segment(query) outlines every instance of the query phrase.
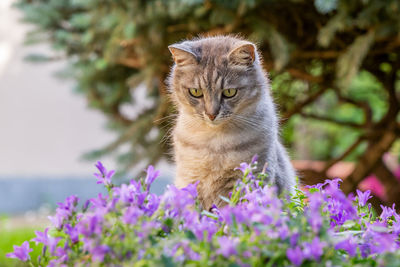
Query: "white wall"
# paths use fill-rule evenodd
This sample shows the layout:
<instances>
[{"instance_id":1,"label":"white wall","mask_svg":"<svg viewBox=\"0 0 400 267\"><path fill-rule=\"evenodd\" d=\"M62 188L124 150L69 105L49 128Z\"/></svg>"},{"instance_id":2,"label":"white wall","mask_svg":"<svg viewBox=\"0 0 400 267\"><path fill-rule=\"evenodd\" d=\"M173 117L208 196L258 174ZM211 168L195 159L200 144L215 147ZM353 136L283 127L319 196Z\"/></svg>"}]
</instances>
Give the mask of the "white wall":
<instances>
[{"instance_id":1,"label":"white wall","mask_svg":"<svg viewBox=\"0 0 400 267\"><path fill-rule=\"evenodd\" d=\"M33 51L51 51L46 45L27 47L22 44L25 33L29 26L22 24L18 21L21 15L18 11L11 7L12 0L0 0L0 177L11 176L27 176L88 175L94 172L93 162L80 161L80 156L85 152L101 147L113 139L115 135L104 129L105 119L99 112L87 109L84 97L74 94L72 81L59 80L53 76L55 71L62 69L65 63L60 62L54 63L35 64L23 61L23 57ZM114 162L104 159L104 163L111 167L115 167Z\"/></svg>"}]
</instances>

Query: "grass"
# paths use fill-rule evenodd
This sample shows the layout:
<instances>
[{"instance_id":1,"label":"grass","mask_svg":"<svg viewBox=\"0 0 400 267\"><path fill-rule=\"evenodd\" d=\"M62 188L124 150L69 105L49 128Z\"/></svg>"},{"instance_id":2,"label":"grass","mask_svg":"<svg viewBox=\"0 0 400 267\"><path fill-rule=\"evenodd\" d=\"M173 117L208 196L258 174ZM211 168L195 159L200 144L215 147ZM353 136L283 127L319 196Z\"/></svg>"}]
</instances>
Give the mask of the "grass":
<instances>
[{"instance_id":1,"label":"grass","mask_svg":"<svg viewBox=\"0 0 400 267\"><path fill-rule=\"evenodd\" d=\"M7 218L2 218L0 221L0 267L18 267L29 266L29 264L19 262L18 260L6 258L6 254L13 251L13 245L21 245L24 241L32 239L35 235L34 231L38 230L42 231L44 228L29 226L28 224L24 226L18 226L14 227L12 224L12 221ZM31 256L34 264L36 264L38 255L41 253L41 247L39 248L34 247Z\"/></svg>"}]
</instances>

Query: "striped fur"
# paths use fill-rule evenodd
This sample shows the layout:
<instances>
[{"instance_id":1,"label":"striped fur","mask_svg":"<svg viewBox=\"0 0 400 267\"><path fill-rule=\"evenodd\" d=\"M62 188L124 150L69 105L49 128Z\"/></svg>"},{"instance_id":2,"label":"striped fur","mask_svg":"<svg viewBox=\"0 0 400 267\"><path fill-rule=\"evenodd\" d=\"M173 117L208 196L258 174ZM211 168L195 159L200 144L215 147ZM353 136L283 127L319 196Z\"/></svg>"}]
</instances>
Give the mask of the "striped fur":
<instances>
[{"instance_id":1,"label":"striped fur","mask_svg":"<svg viewBox=\"0 0 400 267\"><path fill-rule=\"evenodd\" d=\"M259 57L254 44L234 37L226 36L201 38L176 44L169 47L175 62L168 81L171 96L179 112L173 132L174 153L177 169L175 184L181 188L199 180L198 193L204 208L209 209L213 203L219 206L224 205L218 195L228 196L236 180L241 177L241 172L233 169L243 162L249 162L256 153L259 157L259 170L263 167L264 162L268 162L268 173L271 180L278 186L279 190L292 191L295 183L295 174L288 157L285 149L279 141L278 132L278 121L273 102L270 95L268 78L262 69ZM222 89L237 88L237 95L231 98L223 98ZM201 89L204 95L200 98L195 98L189 94L189 88ZM205 114L216 114L215 121L210 120Z\"/></svg>"}]
</instances>

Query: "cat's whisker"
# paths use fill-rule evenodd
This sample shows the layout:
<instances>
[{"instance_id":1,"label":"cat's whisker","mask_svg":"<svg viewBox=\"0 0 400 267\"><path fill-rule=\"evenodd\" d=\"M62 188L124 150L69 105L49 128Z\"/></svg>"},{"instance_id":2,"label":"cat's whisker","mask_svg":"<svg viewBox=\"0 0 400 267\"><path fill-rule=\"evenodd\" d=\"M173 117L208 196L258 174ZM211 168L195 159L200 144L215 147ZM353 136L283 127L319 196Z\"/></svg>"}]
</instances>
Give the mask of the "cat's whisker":
<instances>
[{"instance_id":1,"label":"cat's whisker","mask_svg":"<svg viewBox=\"0 0 400 267\"><path fill-rule=\"evenodd\" d=\"M173 128L170 128L164 135L161 139L159 143L159 144L163 144L167 142L167 141L171 139L173 132Z\"/></svg>"},{"instance_id":2,"label":"cat's whisker","mask_svg":"<svg viewBox=\"0 0 400 267\"><path fill-rule=\"evenodd\" d=\"M170 118L177 118L178 116L178 114L172 114L168 115L164 117L154 120L153 123L160 123L167 120L170 120Z\"/></svg>"},{"instance_id":3,"label":"cat's whisker","mask_svg":"<svg viewBox=\"0 0 400 267\"><path fill-rule=\"evenodd\" d=\"M244 122L252 125L256 127L261 129L265 129L265 127L260 121L256 120L249 119L249 118L238 115L235 114L235 116Z\"/></svg>"},{"instance_id":4,"label":"cat's whisker","mask_svg":"<svg viewBox=\"0 0 400 267\"><path fill-rule=\"evenodd\" d=\"M263 125L258 122L251 120L247 118L236 115L233 115L232 117L233 121L237 122L242 123L248 126L252 126L254 128L262 130L265 130L265 127Z\"/></svg>"}]
</instances>

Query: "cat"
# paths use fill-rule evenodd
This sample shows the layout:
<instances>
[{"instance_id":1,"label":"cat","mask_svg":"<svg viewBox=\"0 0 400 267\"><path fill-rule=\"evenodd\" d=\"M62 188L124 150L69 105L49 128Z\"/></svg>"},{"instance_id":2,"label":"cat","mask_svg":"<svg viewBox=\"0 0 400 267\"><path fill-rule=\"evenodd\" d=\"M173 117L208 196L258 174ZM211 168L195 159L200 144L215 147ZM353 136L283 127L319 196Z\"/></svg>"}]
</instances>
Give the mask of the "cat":
<instances>
[{"instance_id":1,"label":"cat","mask_svg":"<svg viewBox=\"0 0 400 267\"><path fill-rule=\"evenodd\" d=\"M254 155L258 155L258 172L263 168L263 163L267 161L267 173L269 178L277 187L279 191L293 192L295 184L295 173L285 149L279 139L278 128L278 119L273 101L270 95L270 87L267 75L262 69L260 57L254 44L241 38L230 36L215 36L184 41L168 46L174 61L167 83L172 101L176 105L178 112L175 126L172 133L173 139L174 156L176 163L176 172L175 185L180 189L199 180L197 187L198 195L204 209L210 209L214 203L218 208L226 204L219 196L228 196L237 180L243 176L240 170L234 169L244 162L249 162Z\"/></svg>"}]
</instances>

